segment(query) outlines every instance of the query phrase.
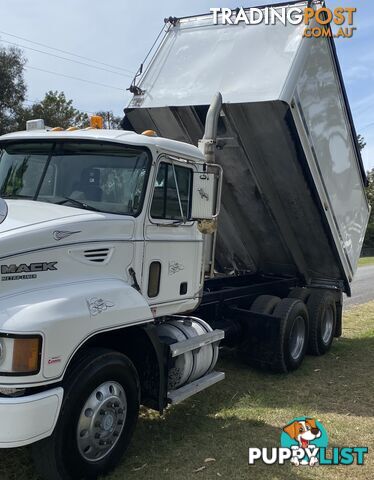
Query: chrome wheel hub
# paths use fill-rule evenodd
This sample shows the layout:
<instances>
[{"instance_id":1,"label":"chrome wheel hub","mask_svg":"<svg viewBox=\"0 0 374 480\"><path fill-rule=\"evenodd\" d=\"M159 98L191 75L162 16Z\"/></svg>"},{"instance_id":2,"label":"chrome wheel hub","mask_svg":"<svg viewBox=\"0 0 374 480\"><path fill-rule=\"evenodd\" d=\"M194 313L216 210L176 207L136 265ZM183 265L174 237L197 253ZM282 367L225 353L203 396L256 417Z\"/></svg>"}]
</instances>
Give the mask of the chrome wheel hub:
<instances>
[{"instance_id":1,"label":"chrome wheel hub","mask_svg":"<svg viewBox=\"0 0 374 480\"><path fill-rule=\"evenodd\" d=\"M295 360L298 359L303 350L304 345L305 341L305 322L303 317L299 316L295 318L290 334L289 341L290 356Z\"/></svg>"},{"instance_id":2,"label":"chrome wheel hub","mask_svg":"<svg viewBox=\"0 0 374 480\"><path fill-rule=\"evenodd\" d=\"M83 458L89 461L98 461L104 458L114 448L120 437L125 424L127 409L127 401L125 392L122 386L116 382L105 382L96 388L91 394L83 407L78 421L77 432L77 441L79 451Z\"/></svg>"},{"instance_id":3,"label":"chrome wheel hub","mask_svg":"<svg viewBox=\"0 0 374 480\"><path fill-rule=\"evenodd\" d=\"M328 345L331 339L332 333L333 335L334 318L334 314L333 310L331 306L328 306L325 310L322 320L321 330L322 340L326 346L327 345Z\"/></svg>"}]
</instances>

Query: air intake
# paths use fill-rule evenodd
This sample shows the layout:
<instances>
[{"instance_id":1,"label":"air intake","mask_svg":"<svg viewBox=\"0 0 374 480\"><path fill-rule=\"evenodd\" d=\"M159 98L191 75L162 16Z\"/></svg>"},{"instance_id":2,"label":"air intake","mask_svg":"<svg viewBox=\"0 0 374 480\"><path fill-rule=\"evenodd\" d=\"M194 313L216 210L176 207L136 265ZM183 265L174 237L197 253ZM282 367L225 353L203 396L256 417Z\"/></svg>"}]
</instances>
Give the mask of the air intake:
<instances>
[{"instance_id":1,"label":"air intake","mask_svg":"<svg viewBox=\"0 0 374 480\"><path fill-rule=\"evenodd\" d=\"M84 257L90 262L103 263L107 260L110 253L110 249L108 248L97 248L99 249L95 249L85 250L83 253Z\"/></svg>"}]
</instances>

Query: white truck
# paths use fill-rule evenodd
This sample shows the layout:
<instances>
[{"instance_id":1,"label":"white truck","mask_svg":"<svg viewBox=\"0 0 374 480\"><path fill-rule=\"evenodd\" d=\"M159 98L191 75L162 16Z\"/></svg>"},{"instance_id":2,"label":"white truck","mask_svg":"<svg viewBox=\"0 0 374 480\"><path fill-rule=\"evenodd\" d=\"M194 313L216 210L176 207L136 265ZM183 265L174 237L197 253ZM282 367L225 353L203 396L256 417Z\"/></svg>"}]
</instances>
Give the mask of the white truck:
<instances>
[{"instance_id":1,"label":"white truck","mask_svg":"<svg viewBox=\"0 0 374 480\"><path fill-rule=\"evenodd\" d=\"M128 130L73 129L45 128L41 119L29 122L27 130L0 137L0 279L0 448L9 448L32 444L37 468L44 479L94 478L117 465L134 432L140 404L161 412L170 404L177 403L225 378L223 373L215 370L220 345L236 348L242 361L284 373L299 367L307 351L320 356L329 349L334 337L342 333L342 292L350 293L350 284L357 264L370 210L364 192L365 176L332 38L304 39L299 26L239 26L213 25L211 14L167 21L166 32L146 70L131 86L134 95L122 125Z\"/></svg>"}]
</instances>

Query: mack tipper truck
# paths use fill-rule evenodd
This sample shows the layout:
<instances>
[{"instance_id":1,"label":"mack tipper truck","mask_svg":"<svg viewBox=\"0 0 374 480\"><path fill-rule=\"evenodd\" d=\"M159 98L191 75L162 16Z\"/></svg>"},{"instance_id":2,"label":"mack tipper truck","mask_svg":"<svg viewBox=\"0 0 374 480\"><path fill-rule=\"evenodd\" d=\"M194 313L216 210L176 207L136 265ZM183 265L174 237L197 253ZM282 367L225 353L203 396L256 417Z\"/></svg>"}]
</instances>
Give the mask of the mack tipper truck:
<instances>
[{"instance_id":1,"label":"mack tipper truck","mask_svg":"<svg viewBox=\"0 0 374 480\"><path fill-rule=\"evenodd\" d=\"M342 294L349 293L370 212L364 191L366 178L332 38L303 38L300 25L213 25L211 14L179 19L171 17L148 65L132 84L133 97L125 112L122 130L48 128L40 118L28 122L27 130L0 137L0 448L11 448L32 444L36 466L45 480L93 478L113 468L120 460L132 438L140 405L160 411L222 381L225 374L215 367L221 348L228 348L250 368L266 368L282 374L299 368L306 353L322 356L342 330Z\"/></svg>"}]
</instances>

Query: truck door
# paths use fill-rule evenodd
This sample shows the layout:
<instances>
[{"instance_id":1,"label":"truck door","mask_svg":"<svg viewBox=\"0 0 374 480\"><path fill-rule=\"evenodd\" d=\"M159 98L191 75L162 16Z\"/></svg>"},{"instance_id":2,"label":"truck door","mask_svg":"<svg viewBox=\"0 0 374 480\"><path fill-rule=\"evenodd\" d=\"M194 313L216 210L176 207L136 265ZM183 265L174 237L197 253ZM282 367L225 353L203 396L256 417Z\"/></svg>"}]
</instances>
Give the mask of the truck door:
<instances>
[{"instance_id":1,"label":"truck door","mask_svg":"<svg viewBox=\"0 0 374 480\"><path fill-rule=\"evenodd\" d=\"M202 238L193 221L189 220L190 216L192 195L193 165L178 161L163 155L159 160L153 181L153 190L150 196L144 234L145 242L143 280L142 290L151 305L158 306L154 308L155 316L172 313L194 308L197 302L196 297L200 287L202 263Z\"/></svg>"}]
</instances>

